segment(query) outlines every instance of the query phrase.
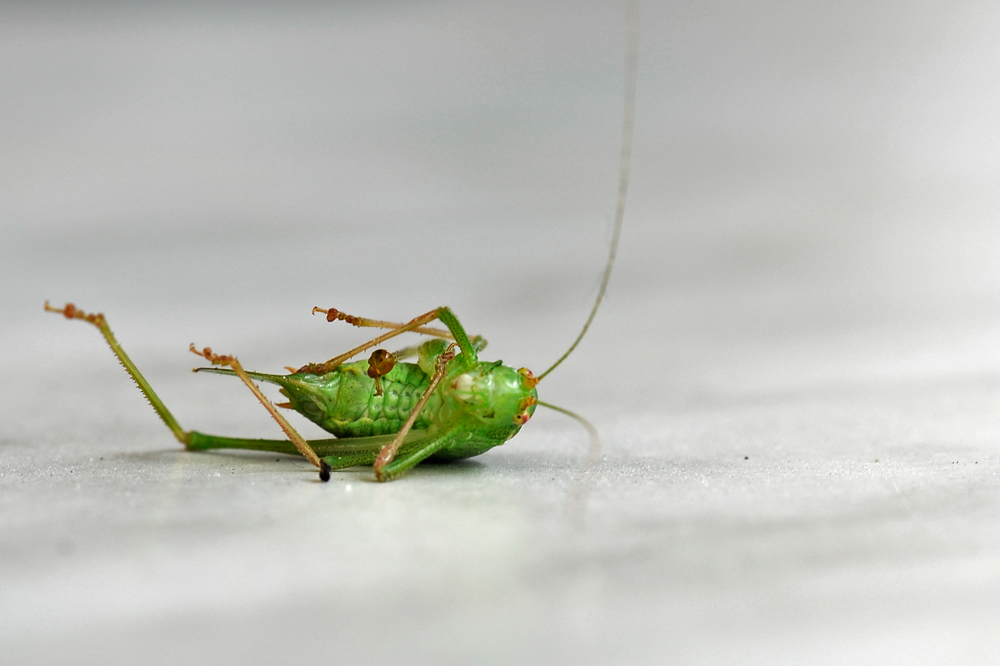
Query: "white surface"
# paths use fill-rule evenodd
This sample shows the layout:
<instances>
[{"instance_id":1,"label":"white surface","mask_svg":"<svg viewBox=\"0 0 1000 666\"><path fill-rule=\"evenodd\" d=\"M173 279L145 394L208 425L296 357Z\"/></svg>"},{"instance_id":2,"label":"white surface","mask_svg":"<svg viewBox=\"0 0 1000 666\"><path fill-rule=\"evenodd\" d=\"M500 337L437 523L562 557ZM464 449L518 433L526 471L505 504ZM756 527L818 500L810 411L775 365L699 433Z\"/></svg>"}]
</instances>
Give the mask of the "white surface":
<instances>
[{"instance_id":1,"label":"white surface","mask_svg":"<svg viewBox=\"0 0 1000 666\"><path fill-rule=\"evenodd\" d=\"M466 464L421 468L397 482L378 486L363 469L339 473L325 486L299 461L279 456L183 453L136 393L93 329L42 313L45 298L105 312L120 339L184 426L219 434L276 436L276 428L237 384L192 374L187 343L207 344L263 371L327 358L364 335L308 316L313 304L400 320L446 303L508 363L543 370L571 341L597 287L614 201L620 123L623 13L617 3L569 8L449 6L127 9L3 8L0 197L0 373L0 653L5 663L259 663L315 660L372 663L990 664L1000 659L1000 407L997 76L999 14L984 5L928 2L803 8L799 3L644 6L633 182L621 254L605 307L576 355L541 385L542 396L591 417L603 434L603 460L588 467L585 432L560 415L541 412L510 444Z\"/></svg>"}]
</instances>

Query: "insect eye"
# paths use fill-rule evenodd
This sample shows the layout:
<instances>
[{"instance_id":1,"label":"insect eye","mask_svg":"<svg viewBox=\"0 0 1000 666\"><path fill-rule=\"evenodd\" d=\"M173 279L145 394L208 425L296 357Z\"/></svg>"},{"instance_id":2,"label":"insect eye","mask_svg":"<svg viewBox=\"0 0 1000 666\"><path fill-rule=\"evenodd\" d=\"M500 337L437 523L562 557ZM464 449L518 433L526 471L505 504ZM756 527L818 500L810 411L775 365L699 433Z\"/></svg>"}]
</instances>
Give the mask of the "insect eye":
<instances>
[{"instance_id":1,"label":"insect eye","mask_svg":"<svg viewBox=\"0 0 1000 666\"><path fill-rule=\"evenodd\" d=\"M535 377L531 371L526 368L520 368L517 372L521 375L523 382L528 389L533 388L539 383L539 379Z\"/></svg>"},{"instance_id":2,"label":"insect eye","mask_svg":"<svg viewBox=\"0 0 1000 666\"><path fill-rule=\"evenodd\" d=\"M537 398L530 396L521 401L518 414L514 415L514 423L520 426L524 425L532 416L532 410L531 408L537 404Z\"/></svg>"}]
</instances>

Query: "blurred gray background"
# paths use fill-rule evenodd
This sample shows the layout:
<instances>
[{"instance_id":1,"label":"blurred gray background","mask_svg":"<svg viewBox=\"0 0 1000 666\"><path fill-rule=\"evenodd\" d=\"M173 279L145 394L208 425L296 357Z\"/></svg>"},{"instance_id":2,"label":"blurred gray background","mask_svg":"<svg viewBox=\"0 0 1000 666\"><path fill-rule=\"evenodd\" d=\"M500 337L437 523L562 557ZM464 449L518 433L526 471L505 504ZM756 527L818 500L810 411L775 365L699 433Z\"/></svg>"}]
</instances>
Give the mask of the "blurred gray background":
<instances>
[{"instance_id":1,"label":"blurred gray background","mask_svg":"<svg viewBox=\"0 0 1000 666\"><path fill-rule=\"evenodd\" d=\"M542 410L515 440L473 462L420 468L398 482L378 486L364 468L337 473L326 486L299 460L282 456L183 453L132 386L94 329L41 312L45 299L105 312L119 338L185 427L221 434L271 437L278 429L242 387L226 378L193 376L192 340L266 372L328 358L366 337L308 314L314 305L401 321L445 303L491 344L485 355L541 372L570 344L595 296L610 239L620 148L625 20L621 4L280 3L8 3L0 6L0 374L0 648L5 663L259 663L313 660L398 663L987 664L1000 660L1000 249L995 220L1000 209L1000 9L994 3L938 2L643 3L632 183L619 258L603 310L574 356L540 386L542 398L587 415L602 431L602 458L588 462L586 433L570 419Z\"/></svg>"}]
</instances>

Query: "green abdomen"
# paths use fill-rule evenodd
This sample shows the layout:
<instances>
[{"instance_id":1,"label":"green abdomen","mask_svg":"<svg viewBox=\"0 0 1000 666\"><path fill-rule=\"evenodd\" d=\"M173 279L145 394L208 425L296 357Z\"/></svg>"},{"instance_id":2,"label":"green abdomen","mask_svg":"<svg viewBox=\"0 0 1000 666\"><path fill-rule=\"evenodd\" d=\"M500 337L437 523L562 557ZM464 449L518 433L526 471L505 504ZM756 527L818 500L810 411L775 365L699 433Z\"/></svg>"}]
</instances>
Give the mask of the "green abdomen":
<instances>
[{"instance_id":1,"label":"green abdomen","mask_svg":"<svg viewBox=\"0 0 1000 666\"><path fill-rule=\"evenodd\" d=\"M382 380L383 396L376 396L374 380L367 376L368 361L361 361L340 366L334 371L324 375L296 374L286 376L281 383L285 395L289 397L293 408L336 437L357 437L397 433L429 384L429 378L416 364L398 363ZM413 428L424 429L429 425L429 416L437 412L441 399L435 394L423 409Z\"/></svg>"}]
</instances>

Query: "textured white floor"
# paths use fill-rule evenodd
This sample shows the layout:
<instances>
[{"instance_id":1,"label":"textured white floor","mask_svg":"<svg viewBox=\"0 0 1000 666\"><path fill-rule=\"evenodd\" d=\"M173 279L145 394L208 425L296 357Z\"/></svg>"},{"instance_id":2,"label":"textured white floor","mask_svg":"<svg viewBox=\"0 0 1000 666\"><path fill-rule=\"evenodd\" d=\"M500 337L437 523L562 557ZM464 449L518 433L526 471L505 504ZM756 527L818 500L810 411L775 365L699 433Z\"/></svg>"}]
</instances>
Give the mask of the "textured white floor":
<instances>
[{"instance_id":1,"label":"textured white floor","mask_svg":"<svg viewBox=\"0 0 1000 666\"><path fill-rule=\"evenodd\" d=\"M0 374L0 651L2 663L378 663L993 664L1000 660L1000 271L996 13L974 4L926 2L802 9L798 3L644 6L633 186L619 260L605 306L577 354L540 386L543 398L586 414L602 431L602 458L588 463L586 434L569 419L543 411L507 446L465 464L423 467L393 484L377 485L363 468L338 473L325 485L299 460L281 456L183 453L139 396L92 328L41 312L45 298L105 312L126 348L185 426L219 434L276 436L276 427L235 382L191 374L190 341L239 356L248 367L267 370L328 358L364 335L308 316L313 304L401 320L445 303L492 344L486 354L541 371L566 347L585 316L600 275L614 201L619 136L623 13L619 6L487 8L436 5L325 9L304 5L183 9L2 9L0 98L7 100L0 135Z\"/></svg>"}]
</instances>

